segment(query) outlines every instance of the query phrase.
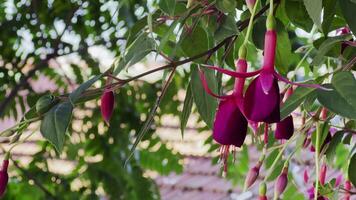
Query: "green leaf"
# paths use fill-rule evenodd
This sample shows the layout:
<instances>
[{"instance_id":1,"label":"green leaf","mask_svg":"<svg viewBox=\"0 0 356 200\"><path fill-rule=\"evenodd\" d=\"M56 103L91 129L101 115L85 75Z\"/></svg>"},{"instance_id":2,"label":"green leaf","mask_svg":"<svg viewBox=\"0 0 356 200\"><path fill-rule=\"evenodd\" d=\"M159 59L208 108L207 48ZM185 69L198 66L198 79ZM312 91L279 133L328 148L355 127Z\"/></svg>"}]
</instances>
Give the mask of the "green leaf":
<instances>
[{"instance_id":1,"label":"green leaf","mask_svg":"<svg viewBox=\"0 0 356 200\"><path fill-rule=\"evenodd\" d=\"M153 38L148 37L147 33L142 33L127 49L125 54L121 57L120 58L116 67L113 74L116 75L120 73L123 69L135 64L140 61L155 48L155 42Z\"/></svg>"},{"instance_id":2,"label":"green leaf","mask_svg":"<svg viewBox=\"0 0 356 200\"><path fill-rule=\"evenodd\" d=\"M303 2L301 1L289 1L285 3L285 7L286 13L290 21L295 25L303 29L308 32L310 32L312 28L313 24L313 21L308 17L306 17L308 14Z\"/></svg>"},{"instance_id":3,"label":"green leaf","mask_svg":"<svg viewBox=\"0 0 356 200\"><path fill-rule=\"evenodd\" d=\"M211 128L213 127L213 123L217 106L217 100L206 92L203 87L199 77L199 72L197 66L192 66L191 69L192 69L191 80L191 88L193 96L194 101L197 107L197 109L201 117L207 125ZM206 69L202 69L204 72L208 85L212 92L217 93L217 83L215 75L213 71L211 70Z\"/></svg>"},{"instance_id":4,"label":"green leaf","mask_svg":"<svg viewBox=\"0 0 356 200\"><path fill-rule=\"evenodd\" d=\"M298 87L293 93L286 101L283 105L280 112L281 114L281 119L283 119L290 115L302 102L316 90L315 88L302 87ZM312 82L307 82L310 83Z\"/></svg>"},{"instance_id":5,"label":"green leaf","mask_svg":"<svg viewBox=\"0 0 356 200\"><path fill-rule=\"evenodd\" d=\"M214 38L217 43L219 43L223 41L225 39L231 36L236 35L239 33L238 29L236 25L234 17L231 15L227 15L226 17L225 15L218 27L214 34Z\"/></svg>"},{"instance_id":6,"label":"green leaf","mask_svg":"<svg viewBox=\"0 0 356 200\"><path fill-rule=\"evenodd\" d=\"M176 4L176 0L160 0L159 4L158 4L160 9L164 12L171 16L175 15L174 14Z\"/></svg>"},{"instance_id":7,"label":"green leaf","mask_svg":"<svg viewBox=\"0 0 356 200\"><path fill-rule=\"evenodd\" d=\"M320 133L321 133L320 137L319 148L320 150L320 148L323 144L326 138L329 133L329 127L330 129L329 123L328 121L322 124L319 124L320 128ZM316 137L317 131L314 131L312 134L312 143L315 148L316 148Z\"/></svg>"},{"instance_id":8,"label":"green leaf","mask_svg":"<svg viewBox=\"0 0 356 200\"><path fill-rule=\"evenodd\" d=\"M356 119L356 81L352 73L348 72L340 72L335 74L332 80L332 85L333 91L318 90L318 99L321 104L326 107L331 111L342 116L353 119Z\"/></svg>"},{"instance_id":9,"label":"green leaf","mask_svg":"<svg viewBox=\"0 0 356 200\"><path fill-rule=\"evenodd\" d=\"M327 35L331 27L331 25L334 19L334 15L336 10L336 5L337 1L335 0L323 0L323 4L324 10L323 18L322 29L324 33L324 35Z\"/></svg>"},{"instance_id":10,"label":"green leaf","mask_svg":"<svg viewBox=\"0 0 356 200\"><path fill-rule=\"evenodd\" d=\"M342 41L344 41L349 39L352 37L349 35L339 35L341 36L331 37L327 39L322 43L318 49L318 51L311 64L312 65L318 66L322 64L323 59L327 52L328 53L334 46L334 45Z\"/></svg>"},{"instance_id":11,"label":"green leaf","mask_svg":"<svg viewBox=\"0 0 356 200\"><path fill-rule=\"evenodd\" d=\"M61 153L64 144L65 136L67 129L68 126L71 119L73 107L71 103L69 102L64 102L59 104L54 107L48 112L45 114L44 118L41 123L40 132L42 133L43 137L47 139L55 148L58 153Z\"/></svg>"},{"instance_id":12,"label":"green leaf","mask_svg":"<svg viewBox=\"0 0 356 200\"><path fill-rule=\"evenodd\" d=\"M193 99L191 87L191 83L189 83L187 88L186 90L186 94L185 98L182 112L180 116L180 124L182 139L184 135L184 131L186 127L187 121L188 123L189 116L190 116L193 104Z\"/></svg>"},{"instance_id":13,"label":"green leaf","mask_svg":"<svg viewBox=\"0 0 356 200\"><path fill-rule=\"evenodd\" d=\"M192 33L183 38L183 40L181 44L181 47L183 51L187 57L191 57L198 54L208 50L209 46L209 42L207 32L202 28L198 26L198 27L195 28Z\"/></svg>"},{"instance_id":14,"label":"green leaf","mask_svg":"<svg viewBox=\"0 0 356 200\"><path fill-rule=\"evenodd\" d=\"M322 0L303 0L307 11L310 17L313 21L316 26L320 29L321 29L321 23L322 5Z\"/></svg>"},{"instance_id":15,"label":"green leaf","mask_svg":"<svg viewBox=\"0 0 356 200\"><path fill-rule=\"evenodd\" d=\"M72 102L72 103L76 103L76 102L80 97L81 94L91 86L104 75L102 74L98 75L97 75L80 85L80 86L69 95L69 97Z\"/></svg>"},{"instance_id":16,"label":"green leaf","mask_svg":"<svg viewBox=\"0 0 356 200\"><path fill-rule=\"evenodd\" d=\"M216 7L221 11L225 13L229 13L235 11L236 5L237 5L237 1L235 0L220 0L216 2Z\"/></svg>"},{"instance_id":17,"label":"green leaf","mask_svg":"<svg viewBox=\"0 0 356 200\"><path fill-rule=\"evenodd\" d=\"M356 3L355 1L347 0L339 0L340 8L342 9L340 9L343 15L351 30L355 35L356 33L356 24L355 15L356 7Z\"/></svg>"},{"instance_id":18,"label":"green leaf","mask_svg":"<svg viewBox=\"0 0 356 200\"><path fill-rule=\"evenodd\" d=\"M356 153L354 154L353 155L350 160L350 163L348 167L348 177L349 179L353 185L356 185L356 175L355 171L356 167Z\"/></svg>"},{"instance_id":19,"label":"green leaf","mask_svg":"<svg viewBox=\"0 0 356 200\"><path fill-rule=\"evenodd\" d=\"M336 149L339 144L340 144L343 137L344 133L343 131L338 131L332 138L325 153L326 155L326 157L330 164L331 163L332 163L336 154Z\"/></svg>"}]
</instances>

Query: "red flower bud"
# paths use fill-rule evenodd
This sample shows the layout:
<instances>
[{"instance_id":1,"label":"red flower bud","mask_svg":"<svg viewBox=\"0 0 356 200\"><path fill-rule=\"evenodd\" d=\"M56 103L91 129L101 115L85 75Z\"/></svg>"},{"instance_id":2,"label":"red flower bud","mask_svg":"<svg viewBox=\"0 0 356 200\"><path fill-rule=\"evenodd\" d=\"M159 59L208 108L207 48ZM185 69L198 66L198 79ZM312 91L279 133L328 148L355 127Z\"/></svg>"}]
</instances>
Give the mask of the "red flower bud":
<instances>
[{"instance_id":1,"label":"red flower bud","mask_svg":"<svg viewBox=\"0 0 356 200\"><path fill-rule=\"evenodd\" d=\"M351 182L350 181L346 181L345 184L345 190L347 190L347 193L346 191L344 199L346 200L350 200L351 195L349 191L351 190Z\"/></svg>"},{"instance_id":2,"label":"red flower bud","mask_svg":"<svg viewBox=\"0 0 356 200\"><path fill-rule=\"evenodd\" d=\"M8 173L7 171L9 163L9 160L3 160L2 167L0 171L0 197L3 196L4 193L6 189L8 181Z\"/></svg>"},{"instance_id":3,"label":"red flower bud","mask_svg":"<svg viewBox=\"0 0 356 200\"><path fill-rule=\"evenodd\" d=\"M324 163L321 168L319 179L319 180L321 184L322 185L326 184L325 183L326 174L327 168L326 164Z\"/></svg>"},{"instance_id":4,"label":"red flower bud","mask_svg":"<svg viewBox=\"0 0 356 200\"><path fill-rule=\"evenodd\" d=\"M304 183L308 183L309 180L309 176L307 171L305 168L303 178L304 179Z\"/></svg>"},{"instance_id":5,"label":"red flower bud","mask_svg":"<svg viewBox=\"0 0 356 200\"><path fill-rule=\"evenodd\" d=\"M257 179L259 175L260 165L259 167L257 163L257 166L256 166L249 170L249 171L246 177L244 187L245 190L249 188L249 187L254 184Z\"/></svg>"},{"instance_id":6,"label":"red flower bud","mask_svg":"<svg viewBox=\"0 0 356 200\"><path fill-rule=\"evenodd\" d=\"M279 197L284 191L285 190L288 183L288 169L289 168L285 167L280 175L277 179L277 180L275 184L275 189L274 193L275 197Z\"/></svg>"},{"instance_id":7,"label":"red flower bud","mask_svg":"<svg viewBox=\"0 0 356 200\"><path fill-rule=\"evenodd\" d=\"M320 118L321 120L325 121L327 119L328 111L324 106L321 111Z\"/></svg>"},{"instance_id":8,"label":"red flower bud","mask_svg":"<svg viewBox=\"0 0 356 200\"><path fill-rule=\"evenodd\" d=\"M251 13L255 4L256 0L246 0L246 4L248 8L250 11Z\"/></svg>"},{"instance_id":9,"label":"red flower bud","mask_svg":"<svg viewBox=\"0 0 356 200\"><path fill-rule=\"evenodd\" d=\"M260 196L259 195L258 200L267 200L267 197L265 196Z\"/></svg>"},{"instance_id":10,"label":"red flower bud","mask_svg":"<svg viewBox=\"0 0 356 200\"><path fill-rule=\"evenodd\" d=\"M111 116L112 116L114 108L114 93L111 91L105 91L102 96L101 99L101 110L102 116L105 121L105 122L109 124Z\"/></svg>"}]
</instances>

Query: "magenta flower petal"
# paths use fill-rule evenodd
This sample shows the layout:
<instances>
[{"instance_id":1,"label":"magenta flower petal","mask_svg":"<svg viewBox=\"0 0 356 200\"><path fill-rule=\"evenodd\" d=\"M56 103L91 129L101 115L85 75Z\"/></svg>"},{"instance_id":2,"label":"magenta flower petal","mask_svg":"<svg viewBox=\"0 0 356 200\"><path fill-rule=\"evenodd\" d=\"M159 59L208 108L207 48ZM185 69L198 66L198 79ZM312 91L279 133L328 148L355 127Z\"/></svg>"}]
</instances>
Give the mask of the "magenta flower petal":
<instances>
[{"instance_id":1,"label":"magenta flower petal","mask_svg":"<svg viewBox=\"0 0 356 200\"><path fill-rule=\"evenodd\" d=\"M114 95L113 91L105 91L102 96L101 99L101 110L102 116L105 121L105 122L109 124L110 119L113 113L114 107Z\"/></svg>"},{"instance_id":2,"label":"magenta flower petal","mask_svg":"<svg viewBox=\"0 0 356 200\"><path fill-rule=\"evenodd\" d=\"M246 78L254 76L260 73L261 71L261 69L256 71L250 72L237 72L229 70L214 66L207 66L207 68L218 71L218 72L237 78Z\"/></svg>"},{"instance_id":3,"label":"magenta flower petal","mask_svg":"<svg viewBox=\"0 0 356 200\"><path fill-rule=\"evenodd\" d=\"M280 100L279 89L278 84L276 78L273 82L273 86L268 94L264 93L260 79L260 76L259 76L253 80L247 89L245 94L245 98L243 103L244 113L247 118L252 121L259 122L274 123L280 121Z\"/></svg>"},{"instance_id":4,"label":"magenta flower petal","mask_svg":"<svg viewBox=\"0 0 356 200\"><path fill-rule=\"evenodd\" d=\"M275 138L278 139L286 139L286 140L290 139L294 132L293 116L288 116L280 122L277 123L275 134Z\"/></svg>"},{"instance_id":5,"label":"magenta flower petal","mask_svg":"<svg viewBox=\"0 0 356 200\"><path fill-rule=\"evenodd\" d=\"M268 94L272 87L273 87L273 83L275 78L274 77L273 72L271 72L267 70L262 70L260 73L260 78L262 86L262 88L265 94Z\"/></svg>"},{"instance_id":6,"label":"magenta flower petal","mask_svg":"<svg viewBox=\"0 0 356 200\"><path fill-rule=\"evenodd\" d=\"M237 105L234 98L228 98L220 101L217 112L215 118L213 130L213 137L215 141L223 145L233 145L237 147L241 147L244 142L246 136L247 130L247 121Z\"/></svg>"}]
</instances>

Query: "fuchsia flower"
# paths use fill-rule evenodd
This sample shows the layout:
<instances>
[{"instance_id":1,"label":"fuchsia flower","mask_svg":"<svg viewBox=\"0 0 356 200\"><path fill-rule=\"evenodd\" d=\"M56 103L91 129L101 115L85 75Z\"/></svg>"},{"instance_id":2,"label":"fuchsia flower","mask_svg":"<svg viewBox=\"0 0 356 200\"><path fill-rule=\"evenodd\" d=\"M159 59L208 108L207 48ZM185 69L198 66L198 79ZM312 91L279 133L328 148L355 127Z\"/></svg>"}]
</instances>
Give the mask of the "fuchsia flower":
<instances>
[{"instance_id":1,"label":"fuchsia flower","mask_svg":"<svg viewBox=\"0 0 356 200\"><path fill-rule=\"evenodd\" d=\"M220 149L221 157L224 167L223 171L223 175L225 175L227 171L227 161L228 155L230 151L230 146L235 147L240 147L243 145L247 132L248 121L240 110L240 106L243 99L243 93L245 78L238 78L236 79L233 93L230 95L220 96L215 94L210 90L208 86L203 72L200 70L200 77L203 86L206 91L211 95L215 97L220 99L219 105L216 113L213 128L213 139L217 142L222 145ZM247 68L247 64L246 60L242 59L238 59L236 63L236 67L238 72L246 72Z\"/></svg>"},{"instance_id":2,"label":"fuchsia flower","mask_svg":"<svg viewBox=\"0 0 356 200\"><path fill-rule=\"evenodd\" d=\"M208 66L208 68L237 78L245 78L257 75L259 74L251 83L246 91L245 95L245 99L243 105L243 112L247 119L252 121L259 122L274 123L280 121L280 114L279 109L280 98L278 82L277 80L280 80L289 84L297 85L305 87L323 88L322 86L315 84L308 84L294 83L283 77L275 71L274 65L275 61L275 56L277 36L276 32L273 28L269 28L265 34L264 54L264 58L263 65L262 69L252 72L244 73L231 71L214 66Z\"/></svg>"},{"instance_id":3,"label":"fuchsia flower","mask_svg":"<svg viewBox=\"0 0 356 200\"><path fill-rule=\"evenodd\" d=\"M106 90L108 91L104 91L103 95L101 97L101 110L102 116L106 123L109 124L111 116L112 116L114 108L114 102L115 100L113 91Z\"/></svg>"},{"instance_id":4,"label":"fuchsia flower","mask_svg":"<svg viewBox=\"0 0 356 200\"><path fill-rule=\"evenodd\" d=\"M3 196L4 193L6 189L8 181L8 174L7 170L8 170L9 161L10 160L7 159L3 160L2 167L0 171L0 197Z\"/></svg>"},{"instance_id":5,"label":"fuchsia flower","mask_svg":"<svg viewBox=\"0 0 356 200\"><path fill-rule=\"evenodd\" d=\"M344 199L346 200L350 200L351 195L349 191L351 190L351 182L347 180L345 183L345 190L347 190L347 193L346 191Z\"/></svg>"}]
</instances>

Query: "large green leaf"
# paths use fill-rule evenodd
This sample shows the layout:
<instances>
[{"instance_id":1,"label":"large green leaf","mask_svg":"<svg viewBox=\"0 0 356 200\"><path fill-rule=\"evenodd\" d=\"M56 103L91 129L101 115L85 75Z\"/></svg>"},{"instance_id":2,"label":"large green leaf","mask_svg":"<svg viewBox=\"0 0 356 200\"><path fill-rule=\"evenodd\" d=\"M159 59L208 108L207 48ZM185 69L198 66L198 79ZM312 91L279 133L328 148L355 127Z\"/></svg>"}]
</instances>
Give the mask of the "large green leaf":
<instances>
[{"instance_id":1,"label":"large green leaf","mask_svg":"<svg viewBox=\"0 0 356 200\"><path fill-rule=\"evenodd\" d=\"M140 61L155 48L155 42L153 38L148 37L147 33L142 33L127 49L125 54L121 57L120 58L113 74L116 75L120 73L123 69L131 65L133 65Z\"/></svg>"},{"instance_id":2,"label":"large green leaf","mask_svg":"<svg viewBox=\"0 0 356 200\"><path fill-rule=\"evenodd\" d=\"M331 111L342 116L349 118L356 119L356 81L352 73L348 72L340 72L335 74L332 80L332 85L333 91L318 90L318 99L321 104L326 107Z\"/></svg>"},{"instance_id":3,"label":"large green leaf","mask_svg":"<svg viewBox=\"0 0 356 200\"><path fill-rule=\"evenodd\" d=\"M349 35L343 35L339 36L331 37L327 39L322 43L318 49L318 51L311 64L312 65L318 66L321 65L324 57L334 46L336 44L342 41L350 39L352 37Z\"/></svg>"},{"instance_id":4,"label":"large green leaf","mask_svg":"<svg viewBox=\"0 0 356 200\"><path fill-rule=\"evenodd\" d=\"M238 34L238 30L234 17L231 15L227 15L226 17L225 15L218 27L214 34L214 38L217 43L219 43L225 39L230 36L236 35Z\"/></svg>"},{"instance_id":5,"label":"large green leaf","mask_svg":"<svg viewBox=\"0 0 356 200\"><path fill-rule=\"evenodd\" d=\"M336 150L338 145L341 144L341 141L343 137L344 133L343 131L340 131L336 133L335 134L332 138L325 153L326 155L326 157L330 164L331 163L332 163L334 158L336 154Z\"/></svg>"},{"instance_id":6,"label":"large green leaf","mask_svg":"<svg viewBox=\"0 0 356 200\"><path fill-rule=\"evenodd\" d=\"M197 66L192 66L191 69L192 69L191 80L191 88L193 96L194 101L197 107L197 109L201 117L210 128L212 128L216 110L217 106L217 100L213 97L208 94L204 89L200 80L199 73ZM204 72L208 85L212 92L217 93L217 81L214 73L212 70L202 69Z\"/></svg>"},{"instance_id":7,"label":"large green leaf","mask_svg":"<svg viewBox=\"0 0 356 200\"><path fill-rule=\"evenodd\" d=\"M208 50L209 46L209 42L207 32L202 28L198 26L193 30L194 31L182 39L181 47L186 56L190 57L193 56L194 56L207 50Z\"/></svg>"},{"instance_id":8,"label":"large green leaf","mask_svg":"<svg viewBox=\"0 0 356 200\"><path fill-rule=\"evenodd\" d=\"M283 105L280 112L281 114L281 119L283 119L290 115L308 96L312 94L312 92L316 90L315 88L302 87L298 87L293 93L286 101Z\"/></svg>"},{"instance_id":9,"label":"large green leaf","mask_svg":"<svg viewBox=\"0 0 356 200\"><path fill-rule=\"evenodd\" d=\"M297 26L307 31L308 32L312 29L313 23L313 21L308 17L308 13L304 5L303 1L289 1L285 3L285 7L286 13L290 21Z\"/></svg>"},{"instance_id":10,"label":"large green leaf","mask_svg":"<svg viewBox=\"0 0 356 200\"><path fill-rule=\"evenodd\" d=\"M180 116L180 124L182 139L184 135L184 131L190 115L191 113L193 103L193 99L191 87L191 83L189 83L187 88L186 90L186 94L183 106L183 108L182 112Z\"/></svg>"},{"instance_id":11,"label":"large green leaf","mask_svg":"<svg viewBox=\"0 0 356 200\"><path fill-rule=\"evenodd\" d=\"M216 7L221 11L225 13L233 12L235 10L237 3L237 1L235 0L220 0L216 2Z\"/></svg>"},{"instance_id":12,"label":"large green leaf","mask_svg":"<svg viewBox=\"0 0 356 200\"><path fill-rule=\"evenodd\" d=\"M354 154L353 155L350 160L350 163L348 167L348 177L350 181L351 181L354 186L356 185L356 175L355 171L356 167L356 153Z\"/></svg>"},{"instance_id":13,"label":"large green leaf","mask_svg":"<svg viewBox=\"0 0 356 200\"><path fill-rule=\"evenodd\" d=\"M44 138L46 138L50 143L54 145L55 148L58 153L61 153L64 144L66 131L68 126L71 119L73 107L71 103L69 102L64 102L59 104L54 107L48 112L45 115L42 121L41 125L40 130Z\"/></svg>"},{"instance_id":14,"label":"large green leaf","mask_svg":"<svg viewBox=\"0 0 356 200\"><path fill-rule=\"evenodd\" d=\"M322 0L303 0L307 11L310 17L313 21L316 26L321 29L321 23L322 5Z\"/></svg>"},{"instance_id":15,"label":"large green leaf","mask_svg":"<svg viewBox=\"0 0 356 200\"><path fill-rule=\"evenodd\" d=\"M161 10L169 15L173 16L174 14L176 4L176 0L160 0L158 6L159 4L159 6Z\"/></svg>"},{"instance_id":16,"label":"large green leaf","mask_svg":"<svg viewBox=\"0 0 356 200\"><path fill-rule=\"evenodd\" d=\"M350 28L354 35L355 33L356 35L356 23L355 16L356 6L356 2L351 0L339 0L340 8L341 6L341 11L344 16L344 17Z\"/></svg>"},{"instance_id":17,"label":"large green leaf","mask_svg":"<svg viewBox=\"0 0 356 200\"><path fill-rule=\"evenodd\" d=\"M331 25L334 19L334 15L336 10L336 5L337 1L335 0L323 0L323 4L324 10L323 18L322 29L324 33L324 35L327 35L331 27Z\"/></svg>"}]
</instances>

